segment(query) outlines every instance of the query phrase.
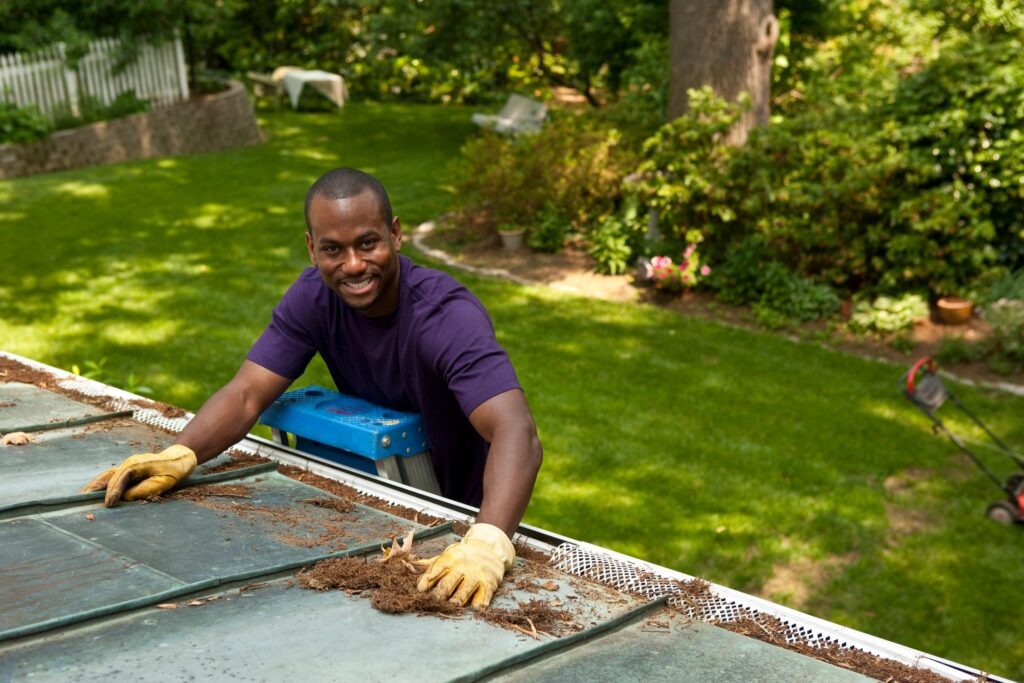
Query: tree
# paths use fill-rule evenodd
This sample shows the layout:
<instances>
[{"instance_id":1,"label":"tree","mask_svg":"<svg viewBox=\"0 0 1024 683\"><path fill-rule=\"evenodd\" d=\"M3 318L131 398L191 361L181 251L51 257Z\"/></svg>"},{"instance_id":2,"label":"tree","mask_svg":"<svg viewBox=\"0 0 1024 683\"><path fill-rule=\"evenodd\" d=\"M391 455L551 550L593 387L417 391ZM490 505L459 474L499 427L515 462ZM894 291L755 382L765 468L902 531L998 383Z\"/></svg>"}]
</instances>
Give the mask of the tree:
<instances>
[{"instance_id":1,"label":"tree","mask_svg":"<svg viewBox=\"0 0 1024 683\"><path fill-rule=\"evenodd\" d=\"M773 13L773 0L670 0L670 41L669 120L686 113L688 106L688 90L710 85L719 96L731 102L747 92L752 104L730 132L729 143L743 144L751 127L767 123L770 112L769 106L772 53L779 34L779 23Z\"/></svg>"}]
</instances>

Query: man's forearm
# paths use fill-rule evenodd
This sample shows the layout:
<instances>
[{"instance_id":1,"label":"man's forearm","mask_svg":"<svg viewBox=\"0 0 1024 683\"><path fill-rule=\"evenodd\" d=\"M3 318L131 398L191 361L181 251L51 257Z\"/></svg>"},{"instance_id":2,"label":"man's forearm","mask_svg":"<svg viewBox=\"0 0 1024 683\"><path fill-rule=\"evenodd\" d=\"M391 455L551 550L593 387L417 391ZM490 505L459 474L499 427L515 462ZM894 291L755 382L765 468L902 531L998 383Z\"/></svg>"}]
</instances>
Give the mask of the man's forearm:
<instances>
[{"instance_id":1,"label":"man's forearm","mask_svg":"<svg viewBox=\"0 0 1024 683\"><path fill-rule=\"evenodd\" d=\"M195 452L199 463L205 462L215 457L242 439L253 425L260 414L259 407L254 405L229 384L213 394L179 435L175 443L186 446Z\"/></svg>"},{"instance_id":2,"label":"man's forearm","mask_svg":"<svg viewBox=\"0 0 1024 683\"><path fill-rule=\"evenodd\" d=\"M520 523L530 499L542 459L542 448L531 420L528 425L521 425L506 432L499 430L492 441L484 476L484 499L476 521L494 525L501 529L511 538Z\"/></svg>"}]
</instances>

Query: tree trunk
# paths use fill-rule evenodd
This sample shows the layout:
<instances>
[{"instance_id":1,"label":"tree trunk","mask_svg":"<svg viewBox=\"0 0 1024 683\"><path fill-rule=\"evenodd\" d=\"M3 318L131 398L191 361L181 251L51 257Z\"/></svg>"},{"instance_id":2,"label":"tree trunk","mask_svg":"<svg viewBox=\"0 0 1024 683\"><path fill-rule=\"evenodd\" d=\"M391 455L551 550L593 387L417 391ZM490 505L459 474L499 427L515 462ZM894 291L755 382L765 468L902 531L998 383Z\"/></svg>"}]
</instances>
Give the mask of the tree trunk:
<instances>
[{"instance_id":1,"label":"tree trunk","mask_svg":"<svg viewBox=\"0 0 1024 683\"><path fill-rule=\"evenodd\" d=\"M770 76L773 49L778 37L779 27L773 12L773 0L670 0L670 87L668 112L670 120L686 113L688 105L687 89L710 85L718 95L729 101L735 101L742 92L748 92L752 101L752 108L743 115L731 132L729 140L730 144L743 144L751 127L767 123L769 118Z\"/></svg>"}]
</instances>

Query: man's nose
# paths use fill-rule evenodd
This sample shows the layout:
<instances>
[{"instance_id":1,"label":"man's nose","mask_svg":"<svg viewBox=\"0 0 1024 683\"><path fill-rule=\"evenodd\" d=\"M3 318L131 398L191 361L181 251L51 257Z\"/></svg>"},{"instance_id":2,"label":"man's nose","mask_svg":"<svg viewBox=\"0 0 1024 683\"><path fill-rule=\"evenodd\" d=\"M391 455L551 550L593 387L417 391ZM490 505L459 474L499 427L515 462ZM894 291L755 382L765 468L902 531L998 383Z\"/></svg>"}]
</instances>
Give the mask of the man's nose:
<instances>
[{"instance_id":1,"label":"man's nose","mask_svg":"<svg viewBox=\"0 0 1024 683\"><path fill-rule=\"evenodd\" d=\"M355 249L348 249L343 252L341 267L346 274L358 274L364 271L366 267L366 263Z\"/></svg>"}]
</instances>

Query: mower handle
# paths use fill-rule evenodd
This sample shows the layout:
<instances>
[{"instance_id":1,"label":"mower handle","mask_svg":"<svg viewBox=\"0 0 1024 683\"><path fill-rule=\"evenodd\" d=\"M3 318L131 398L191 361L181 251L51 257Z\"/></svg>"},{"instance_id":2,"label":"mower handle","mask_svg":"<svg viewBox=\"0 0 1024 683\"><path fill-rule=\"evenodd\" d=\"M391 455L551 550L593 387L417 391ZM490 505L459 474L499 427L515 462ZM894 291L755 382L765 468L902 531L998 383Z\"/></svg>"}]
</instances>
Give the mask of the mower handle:
<instances>
[{"instance_id":1,"label":"mower handle","mask_svg":"<svg viewBox=\"0 0 1024 683\"><path fill-rule=\"evenodd\" d=\"M915 393L916 374L922 366L927 365L928 367L928 371L934 373L936 366L934 361L931 356L925 356L918 360L907 373L907 379L906 383L907 391L911 396Z\"/></svg>"}]
</instances>

